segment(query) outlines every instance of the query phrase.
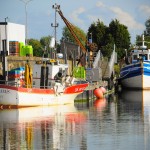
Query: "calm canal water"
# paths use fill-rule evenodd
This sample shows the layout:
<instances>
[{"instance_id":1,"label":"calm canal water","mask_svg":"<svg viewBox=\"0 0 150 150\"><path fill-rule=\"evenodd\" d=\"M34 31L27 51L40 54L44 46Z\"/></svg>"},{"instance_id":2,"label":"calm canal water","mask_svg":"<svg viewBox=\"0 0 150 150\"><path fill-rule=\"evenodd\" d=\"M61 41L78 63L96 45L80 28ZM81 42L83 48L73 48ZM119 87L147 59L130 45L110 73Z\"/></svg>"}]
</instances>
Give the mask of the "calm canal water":
<instances>
[{"instance_id":1,"label":"calm canal water","mask_svg":"<svg viewBox=\"0 0 150 150\"><path fill-rule=\"evenodd\" d=\"M87 108L87 104L83 103L77 103L74 105L54 106L50 107L44 107L24 108L20 109L0 110L0 150L150 150L150 101L150 91L125 91L119 95L111 95L103 99L90 102L90 104Z\"/></svg>"}]
</instances>

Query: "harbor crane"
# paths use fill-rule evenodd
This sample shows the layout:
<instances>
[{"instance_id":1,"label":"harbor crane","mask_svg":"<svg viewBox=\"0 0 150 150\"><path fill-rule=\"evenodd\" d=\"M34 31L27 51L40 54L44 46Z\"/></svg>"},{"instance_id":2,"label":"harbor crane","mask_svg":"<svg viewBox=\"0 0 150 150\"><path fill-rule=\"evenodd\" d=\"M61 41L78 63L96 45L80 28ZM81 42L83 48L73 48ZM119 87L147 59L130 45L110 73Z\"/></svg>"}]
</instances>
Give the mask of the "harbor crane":
<instances>
[{"instance_id":1,"label":"harbor crane","mask_svg":"<svg viewBox=\"0 0 150 150\"><path fill-rule=\"evenodd\" d=\"M74 25L71 24L65 17L62 12L60 8L60 5L57 5L56 10L66 25L70 32L74 38L76 42L80 47L82 51L82 55L81 55L79 60L78 63L78 65L81 61L81 60L86 54L89 50L87 50L86 46L83 45L76 33ZM89 43L85 37L84 41L85 39L85 43L89 48L91 52L92 50L93 49L97 49L97 45L94 43Z\"/></svg>"}]
</instances>

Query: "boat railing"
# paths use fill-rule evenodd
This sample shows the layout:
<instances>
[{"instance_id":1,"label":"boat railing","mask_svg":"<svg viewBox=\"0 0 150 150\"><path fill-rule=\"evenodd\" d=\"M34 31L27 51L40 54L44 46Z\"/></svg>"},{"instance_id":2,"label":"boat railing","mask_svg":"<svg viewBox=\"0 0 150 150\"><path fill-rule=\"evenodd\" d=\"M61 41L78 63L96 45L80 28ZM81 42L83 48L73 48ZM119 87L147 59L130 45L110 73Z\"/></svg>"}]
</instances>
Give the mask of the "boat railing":
<instances>
[{"instance_id":1,"label":"boat railing","mask_svg":"<svg viewBox=\"0 0 150 150\"><path fill-rule=\"evenodd\" d=\"M93 63L93 68L96 68L98 65L98 63L100 59L101 55L101 51L99 50L97 54Z\"/></svg>"},{"instance_id":2,"label":"boat railing","mask_svg":"<svg viewBox=\"0 0 150 150\"><path fill-rule=\"evenodd\" d=\"M38 86L32 83L31 85L26 85L23 81L23 83L18 80L19 81L14 80L16 81L12 80L14 81L8 80L9 81L5 80L0 80L0 84L12 86L17 87L33 88L49 89L51 89L55 87L56 86L67 86L79 84L83 84L87 83L87 81L79 78L75 79L77 78L71 78L73 79L68 81L70 82L68 82L60 80L53 80L53 83L52 81L50 82L51 84L40 86L42 85L38 85Z\"/></svg>"},{"instance_id":3,"label":"boat railing","mask_svg":"<svg viewBox=\"0 0 150 150\"><path fill-rule=\"evenodd\" d=\"M20 85L20 83L16 81L12 81L0 80L0 84L3 84L12 86L19 87Z\"/></svg>"},{"instance_id":4,"label":"boat railing","mask_svg":"<svg viewBox=\"0 0 150 150\"><path fill-rule=\"evenodd\" d=\"M111 75L113 71L114 73L114 65L116 57L116 54L115 49L114 49L110 58L108 66L109 68L109 78Z\"/></svg>"}]
</instances>

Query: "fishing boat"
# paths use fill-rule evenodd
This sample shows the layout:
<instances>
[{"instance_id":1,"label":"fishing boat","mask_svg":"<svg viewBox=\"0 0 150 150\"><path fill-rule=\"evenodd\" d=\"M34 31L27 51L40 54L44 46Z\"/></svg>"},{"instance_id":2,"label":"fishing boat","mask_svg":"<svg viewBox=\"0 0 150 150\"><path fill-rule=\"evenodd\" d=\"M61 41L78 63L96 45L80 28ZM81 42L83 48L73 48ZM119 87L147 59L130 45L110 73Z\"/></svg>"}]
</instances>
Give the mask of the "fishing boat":
<instances>
[{"instance_id":1,"label":"fishing boat","mask_svg":"<svg viewBox=\"0 0 150 150\"><path fill-rule=\"evenodd\" d=\"M68 68L68 64L61 64L58 60L54 62L51 59L47 58L43 58L43 61L37 61L32 67L28 61L27 62L24 67L20 67L9 71L8 74L8 80L4 82L1 82L0 87L0 107L3 108L15 108L33 106L42 106L66 104L74 103L74 100L77 96L78 95L82 93L88 85L88 84L89 83L82 79L82 80L67 75Z\"/></svg>"},{"instance_id":2,"label":"fishing boat","mask_svg":"<svg viewBox=\"0 0 150 150\"><path fill-rule=\"evenodd\" d=\"M142 90L145 89L150 89L150 49L146 48L148 47L144 45L144 37L143 35L142 46L139 47L141 48L137 48L131 51L131 55L130 58L126 58L126 60L130 60L131 61L126 61L126 65L125 65L121 68L119 81L123 87L127 88L138 89Z\"/></svg>"}]
</instances>

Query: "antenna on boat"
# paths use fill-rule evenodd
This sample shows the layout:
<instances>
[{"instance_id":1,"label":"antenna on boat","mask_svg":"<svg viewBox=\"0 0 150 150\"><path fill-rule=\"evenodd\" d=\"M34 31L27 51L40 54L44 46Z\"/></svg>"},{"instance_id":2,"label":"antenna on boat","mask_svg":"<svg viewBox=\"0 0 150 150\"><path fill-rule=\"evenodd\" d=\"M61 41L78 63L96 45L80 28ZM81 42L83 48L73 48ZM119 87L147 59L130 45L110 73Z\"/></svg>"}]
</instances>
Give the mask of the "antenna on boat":
<instances>
[{"instance_id":1,"label":"antenna on boat","mask_svg":"<svg viewBox=\"0 0 150 150\"><path fill-rule=\"evenodd\" d=\"M57 18L56 13L57 11L60 7L60 5L57 5L55 2L55 5L52 5L52 8L55 9L55 23L53 23L55 24L51 23L51 27L54 27L55 32L55 36L54 39L53 38L51 39L54 40L54 49L55 51L56 49L57 35L56 28L60 25L57 23L57 19L56 16ZM54 55L54 57L55 57L55 56Z\"/></svg>"},{"instance_id":2,"label":"antenna on boat","mask_svg":"<svg viewBox=\"0 0 150 150\"><path fill-rule=\"evenodd\" d=\"M147 47L145 44L144 35L143 33L142 38L142 46L141 47L142 49L146 49Z\"/></svg>"}]
</instances>

